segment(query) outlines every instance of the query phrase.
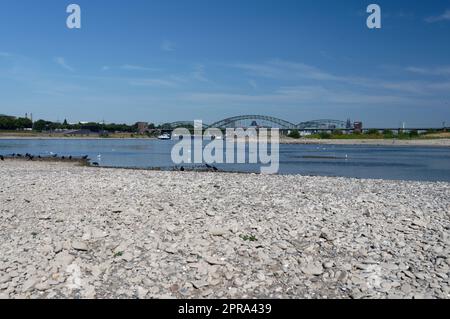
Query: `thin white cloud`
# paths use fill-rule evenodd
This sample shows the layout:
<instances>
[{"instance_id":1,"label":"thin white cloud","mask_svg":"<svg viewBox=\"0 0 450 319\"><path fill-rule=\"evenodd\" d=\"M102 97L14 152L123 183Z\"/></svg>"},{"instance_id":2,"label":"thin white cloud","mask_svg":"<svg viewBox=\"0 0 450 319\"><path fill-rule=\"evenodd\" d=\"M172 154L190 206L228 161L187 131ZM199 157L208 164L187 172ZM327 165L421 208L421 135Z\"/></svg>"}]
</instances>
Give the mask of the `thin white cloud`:
<instances>
[{"instance_id":1,"label":"thin white cloud","mask_svg":"<svg viewBox=\"0 0 450 319\"><path fill-rule=\"evenodd\" d=\"M194 67L194 70L191 75L196 80L203 82L208 82L208 79L207 79L204 65L199 64Z\"/></svg>"},{"instance_id":2,"label":"thin white cloud","mask_svg":"<svg viewBox=\"0 0 450 319\"><path fill-rule=\"evenodd\" d=\"M301 63L279 60L274 60L261 64L233 64L230 66L246 71L249 75L271 78L306 78L316 80L343 80L344 78L336 76L326 72L324 72L315 67Z\"/></svg>"},{"instance_id":3,"label":"thin white cloud","mask_svg":"<svg viewBox=\"0 0 450 319\"><path fill-rule=\"evenodd\" d=\"M270 78L274 78L282 76L283 74L282 70L273 66L265 64L245 64L240 63L236 64L233 64L229 66L240 69L245 71L249 74L256 76L266 77Z\"/></svg>"},{"instance_id":4,"label":"thin white cloud","mask_svg":"<svg viewBox=\"0 0 450 319\"><path fill-rule=\"evenodd\" d=\"M161 49L168 52L175 51L176 47L175 43L172 42L167 40L164 40L161 45Z\"/></svg>"},{"instance_id":5,"label":"thin white cloud","mask_svg":"<svg viewBox=\"0 0 450 319\"><path fill-rule=\"evenodd\" d=\"M55 60L55 62L63 68L69 71L74 72L75 70L74 68L67 64L67 63L63 57L56 57Z\"/></svg>"},{"instance_id":6,"label":"thin white cloud","mask_svg":"<svg viewBox=\"0 0 450 319\"><path fill-rule=\"evenodd\" d=\"M450 75L450 66L444 66L432 68L420 67L416 67L412 66L406 68L406 71L413 73L424 75Z\"/></svg>"},{"instance_id":7,"label":"thin white cloud","mask_svg":"<svg viewBox=\"0 0 450 319\"><path fill-rule=\"evenodd\" d=\"M346 90L331 89L320 86L297 86L295 87L287 87L281 88L270 93L258 94L246 94L214 92L197 92L184 95L183 100L199 103L205 103L217 105L221 104L238 106L243 105L255 104L262 105L314 105L326 103L328 105L364 105L377 106L381 104L388 105L408 105L424 106L434 101L426 99L426 103L421 99L403 96L388 94L371 94Z\"/></svg>"},{"instance_id":8,"label":"thin white cloud","mask_svg":"<svg viewBox=\"0 0 450 319\"><path fill-rule=\"evenodd\" d=\"M254 80L249 80L248 82L250 86L254 89L258 89L258 85L256 81Z\"/></svg>"},{"instance_id":9,"label":"thin white cloud","mask_svg":"<svg viewBox=\"0 0 450 319\"><path fill-rule=\"evenodd\" d=\"M108 66L107 66L103 66L102 69L102 71L108 71L112 68Z\"/></svg>"},{"instance_id":10,"label":"thin white cloud","mask_svg":"<svg viewBox=\"0 0 450 319\"><path fill-rule=\"evenodd\" d=\"M438 16L434 16L428 17L425 19L426 22L431 23L439 22L444 21L450 21L450 9L448 10L447 10L442 14Z\"/></svg>"},{"instance_id":11,"label":"thin white cloud","mask_svg":"<svg viewBox=\"0 0 450 319\"><path fill-rule=\"evenodd\" d=\"M447 86L436 86L434 82L428 81L407 81L403 80L389 81L382 79L370 78L348 75L336 75L322 70L316 67L301 63L279 60L274 60L260 64L235 64L230 66L243 70L250 75L292 82L308 80L317 81L320 83L329 82L334 82L349 85L354 88L364 89L365 88L380 90L387 90L399 93L406 93L418 95L420 94L425 95L434 94L441 88ZM450 67L430 68L422 68L410 67L405 69L406 71L430 75L450 75Z\"/></svg>"},{"instance_id":12,"label":"thin white cloud","mask_svg":"<svg viewBox=\"0 0 450 319\"><path fill-rule=\"evenodd\" d=\"M154 71L155 69L150 68L138 65L126 64L119 67L123 70L134 71Z\"/></svg>"},{"instance_id":13,"label":"thin white cloud","mask_svg":"<svg viewBox=\"0 0 450 319\"><path fill-rule=\"evenodd\" d=\"M135 79L130 81L129 80L129 84L133 86L154 87L176 87L177 83L176 82L164 79Z\"/></svg>"}]
</instances>

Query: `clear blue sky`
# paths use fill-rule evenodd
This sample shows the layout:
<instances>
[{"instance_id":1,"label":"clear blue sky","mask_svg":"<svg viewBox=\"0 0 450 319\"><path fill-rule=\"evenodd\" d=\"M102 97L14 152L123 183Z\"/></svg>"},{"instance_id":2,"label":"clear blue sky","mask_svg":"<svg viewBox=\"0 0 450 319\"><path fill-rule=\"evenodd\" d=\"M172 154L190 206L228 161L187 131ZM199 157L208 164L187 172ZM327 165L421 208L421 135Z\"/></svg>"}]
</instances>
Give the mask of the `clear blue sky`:
<instances>
[{"instance_id":1,"label":"clear blue sky","mask_svg":"<svg viewBox=\"0 0 450 319\"><path fill-rule=\"evenodd\" d=\"M36 118L74 122L87 120L131 123L142 120L158 123L180 120L202 119L211 122L230 116L245 114L271 115L295 122L324 118L363 120L367 126L397 126L404 121L409 126L440 126L444 120L450 125L450 0L427 1L385 0L372 1L350 0L343 1L257 0L132 0L128 1L110 0L0 0L0 113L18 115L32 112ZM382 7L383 29L370 31L366 26L366 6L376 2ZM76 3L82 7L82 30L69 30L66 26L66 5Z\"/></svg>"}]
</instances>

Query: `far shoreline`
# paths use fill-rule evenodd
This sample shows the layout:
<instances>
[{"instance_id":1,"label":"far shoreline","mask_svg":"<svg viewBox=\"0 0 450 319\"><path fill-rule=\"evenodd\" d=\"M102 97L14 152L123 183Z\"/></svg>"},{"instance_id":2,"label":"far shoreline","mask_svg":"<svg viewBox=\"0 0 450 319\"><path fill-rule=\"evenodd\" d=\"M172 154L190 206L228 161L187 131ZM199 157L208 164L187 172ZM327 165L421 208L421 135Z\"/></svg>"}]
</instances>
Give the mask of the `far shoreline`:
<instances>
[{"instance_id":1,"label":"far shoreline","mask_svg":"<svg viewBox=\"0 0 450 319\"><path fill-rule=\"evenodd\" d=\"M378 146L404 146L437 147L450 147L450 138L418 139L308 139L306 138L296 139L284 137L280 139L280 144L289 145L355 145ZM158 140L157 138L151 137L113 137L109 138L95 137L70 137L62 136L58 137L54 136L4 136L0 135L0 141L15 140Z\"/></svg>"}]
</instances>

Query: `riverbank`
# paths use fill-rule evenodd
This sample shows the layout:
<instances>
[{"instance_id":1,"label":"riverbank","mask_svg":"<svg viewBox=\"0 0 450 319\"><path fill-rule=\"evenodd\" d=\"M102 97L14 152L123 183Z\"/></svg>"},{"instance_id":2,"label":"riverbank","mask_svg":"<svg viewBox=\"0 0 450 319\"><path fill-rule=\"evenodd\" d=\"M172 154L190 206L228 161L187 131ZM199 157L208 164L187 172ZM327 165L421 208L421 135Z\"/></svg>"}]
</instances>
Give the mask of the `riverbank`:
<instances>
[{"instance_id":1,"label":"riverbank","mask_svg":"<svg viewBox=\"0 0 450 319\"><path fill-rule=\"evenodd\" d=\"M317 145L315 144L324 145L360 145L383 146L417 146L444 147L450 147L450 139L446 138L440 139L299 139L283 138L281 141L282 144L307 144Z\"/></svg>"},{"instance_id":2,"label":"riverbank","mask_svg":"<svg viewBox=\"0 0 450 319\"><path fill-rule=\"evenodd\" d=\"M450 298L449 267L450 183L403 182L316 177L180 172L162 172L96 168L76 165L72 163L15 161L8 159L0 162L1 189L0 194L0 251L0 298L253 298Z\"/></svg>"},{"instance_id":3,"label":"riverbank","mask_svg":"<svg viewBox=\"0 0 450 319\"><path fill-rule=\"evenodd\" d=\"M415 139L307 139L309 138L296 139L285 137L280 138L280 144L290 144L313 145L361 145L384 146L409 146L450 147L450 138ZM112 137L108 138L92 137L71 137L37 136L10 136L0 135L0 140L69 140L146 140L144 139L153 140L157 140L157 138L141 137L128 137L116 138Z\"/></svg>"}]
</instances>

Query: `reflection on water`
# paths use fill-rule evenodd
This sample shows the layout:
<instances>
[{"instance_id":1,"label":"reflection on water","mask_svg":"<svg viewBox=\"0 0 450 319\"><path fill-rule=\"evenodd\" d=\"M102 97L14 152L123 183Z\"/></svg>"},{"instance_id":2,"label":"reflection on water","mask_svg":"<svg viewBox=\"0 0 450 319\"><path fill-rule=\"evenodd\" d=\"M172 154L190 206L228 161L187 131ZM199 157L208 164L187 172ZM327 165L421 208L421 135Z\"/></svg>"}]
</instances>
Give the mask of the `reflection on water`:
<instances>
[{"instance_id":1,"label":"reflection on water","mask_svg":"<svg viewBox=\"0 0 450 319\"><path fill-rule=\"evenodd\" d=\"M381 146L307 145L280 145L280 174L292 174L390 179L432 181L450 181L450 148ZM52 154L57 154L61 156L80 156L87 155L102 166L113 166L146 168L159 167L168 169L174 166L171 159L171 149L175 142L144 139L140 140L122 140L108 139L90 140L63 139L59 140L0 140L0 154L27 153L44 156ZM221 164L216 166L223 170L245 172L260 172L260 166L256 164Z\"/></svg>"}]
</instances>

